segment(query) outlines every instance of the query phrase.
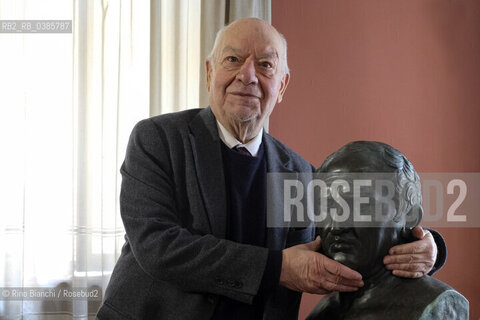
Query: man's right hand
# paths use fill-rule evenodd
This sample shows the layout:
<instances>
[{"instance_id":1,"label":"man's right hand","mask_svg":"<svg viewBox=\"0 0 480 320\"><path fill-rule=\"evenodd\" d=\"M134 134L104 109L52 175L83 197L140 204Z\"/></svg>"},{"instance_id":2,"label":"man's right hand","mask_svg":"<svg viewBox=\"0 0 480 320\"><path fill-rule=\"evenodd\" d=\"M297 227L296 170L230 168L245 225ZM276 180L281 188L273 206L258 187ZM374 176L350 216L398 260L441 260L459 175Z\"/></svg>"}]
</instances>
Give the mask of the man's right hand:
<instances>
[{"instance_id":1,"label":"man's right hand","mask_svg":"<svg viewBox=\"0 0 480 320\"><path fill-rule=\"evenodd\" d=\"M321 246L321 240L318 235L315 240L309 243L294 246L283 250L281 275L280 276L280 285L295 291L306 292L316 294L325 294L333 291L350 292L358 290L358 288L363 286L363 283L361 274L317 252Z\"/></svg>"}]
</instances>

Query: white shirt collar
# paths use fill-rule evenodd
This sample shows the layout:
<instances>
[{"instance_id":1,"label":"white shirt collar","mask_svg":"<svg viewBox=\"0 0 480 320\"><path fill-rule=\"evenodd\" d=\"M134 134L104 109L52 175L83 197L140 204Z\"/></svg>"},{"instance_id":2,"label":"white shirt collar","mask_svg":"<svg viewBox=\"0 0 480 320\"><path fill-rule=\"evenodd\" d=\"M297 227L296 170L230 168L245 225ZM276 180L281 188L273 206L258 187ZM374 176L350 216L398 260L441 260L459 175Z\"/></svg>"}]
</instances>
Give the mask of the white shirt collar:
<instances>
[{"instance_id":1,"label":"white shirt collar","mask_svg":"<svg viewBox=\"0 0 480 320\"><path fill-rule=\"evenodd\" d=\"M263 127L260 131L256 137L245 144L242 143L235 138L217 119L217 125L220 139L231 149L235 147L245 147L249 151L252 156L257 156L260 145L261 145L263 133Z\"/></svg>"}]
</instances>

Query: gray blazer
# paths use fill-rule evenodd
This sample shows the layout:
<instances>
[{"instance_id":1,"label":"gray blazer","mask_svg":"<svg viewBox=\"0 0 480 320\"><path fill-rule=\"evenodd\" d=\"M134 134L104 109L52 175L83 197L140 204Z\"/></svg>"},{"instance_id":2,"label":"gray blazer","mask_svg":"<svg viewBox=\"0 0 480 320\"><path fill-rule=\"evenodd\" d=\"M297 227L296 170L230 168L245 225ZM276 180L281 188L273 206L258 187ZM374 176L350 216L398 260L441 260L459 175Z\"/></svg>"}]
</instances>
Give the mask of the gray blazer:
<instances>
[{"instance_id":1,"label":"gray blazer","mask_svg":"<svg viewBox=\"0 0 480 320\"><path fill-rule=\"evenodd\" d=\"M226 196L221 147L215 118L210 108L189 110L155 117L139 122L132 132L122 168L122 186L120 198L121 215L126 231L126 241L106 291L104 301L97 315L98 319L210 319L221 296L250 304L260 287L269 249L236 243L225 239L226 234ZM314 168L297 154L265 132L263 140L268 172L311 172ZM267 297L263 319L297 319L301 294L279 286L276 290ZM267 233L267 248L280 250L286 247L313 240L315 229L268 228ZM272 194L283 194L281 190Z\"/></svg>"}]
</instances>

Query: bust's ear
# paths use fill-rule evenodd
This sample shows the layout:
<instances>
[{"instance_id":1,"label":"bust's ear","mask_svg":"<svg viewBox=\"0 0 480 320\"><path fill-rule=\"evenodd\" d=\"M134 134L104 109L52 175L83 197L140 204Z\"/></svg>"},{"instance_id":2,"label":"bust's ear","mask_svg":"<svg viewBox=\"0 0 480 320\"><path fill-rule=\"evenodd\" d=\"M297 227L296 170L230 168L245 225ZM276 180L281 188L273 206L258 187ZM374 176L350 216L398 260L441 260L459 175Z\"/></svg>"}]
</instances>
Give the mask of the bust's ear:
<instances>
[{"instance_id":1,"label":"bust's ear","mask_svg":"<svg viewBox=\"0 0 480 320\"><path fill-rule=\"evenodd\" d=\"M419 225L421 220L422 220L423 214L423 209L421 205L414 205L410 210L405 216L405 228L410 230Z\"/></svg>"},{"instance_id":2,"label":"bust's ear","mask_svg":"<svg viewBox=\"0 0 480 320\"><path fill-rule=\"evenodd\" d=\"M400 233L402 238L407 242L412 242L410 241L416 240L415 239L412 234L412 229L420 224L420 222L423 216L423 208L420 206L414 206L405 216L405 224Z\"/></svg>"}]
</instances>

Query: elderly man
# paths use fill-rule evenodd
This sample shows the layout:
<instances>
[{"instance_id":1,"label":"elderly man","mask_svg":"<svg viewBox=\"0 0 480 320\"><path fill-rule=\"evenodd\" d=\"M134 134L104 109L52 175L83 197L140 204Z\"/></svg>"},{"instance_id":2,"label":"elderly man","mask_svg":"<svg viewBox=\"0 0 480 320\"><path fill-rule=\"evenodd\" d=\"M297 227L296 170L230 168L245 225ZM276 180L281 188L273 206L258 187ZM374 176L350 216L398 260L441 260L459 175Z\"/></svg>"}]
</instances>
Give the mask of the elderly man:
<instances>
[{"instance_id":1,"label":"elderly man","mask_svg":"<svg viewBox=\"0 0 480 320\"><path fill-rule=\"evenodd\" d=\"M340 181L351 186L343 194L343 198L351 209L356 200L352 186L357 180L370 181L370 186L364 186L362 197L369 201L360 207L361 215L372 217L370 224L348 220L340 222L335 217L330 216L321 232L323 252L330 257L354 269L362 274L365 286L353 293L332 293L323 297L308 317L309 320L331 319L367 319L371 320L432 319L468 320L468 301L459 293L444 283L429 276L416 279L397 278L382 263L383 258L391 246L407 242L411 237L410 230L420 222L423 213L420 180L412 165L404 155L393 147L379 142L357 141L348 144L327 158L319 170L322 179L332 188ZM331 201L331 208L341 212L340 201ZM390 194L389 201L385 201L385 194Z\"/></svg>"},{"instance_id":2,"label":"elderly man","mask_svg":"<svg viewBox=\"0 0 480 320\"><path fill-rule=\"evenodd\" d=\"M264 21L250 18L236 21L219 32L212 53L206 63L210 107L164 115L141 121L133 130L122 169L121 213L126 231L126 243L112 275L98 319L296 319L302 291L324 293L332 291L354 291L363 285L360 274L316 252L321 241L306 243L314 239L314 229L266 228L266 172L312 172L312 166L290 149L263 131L262 127L277 102L281 102L289 81L285 40L273 27ZM416 245L397 248L399 254L387 257L390 265L411 276L425 268L430 270L435 260L436 246L428 232ZM406 265L412 255L420 264ZM422 249L413 254L414 246Z\"/></svg>"}]
</instances>

